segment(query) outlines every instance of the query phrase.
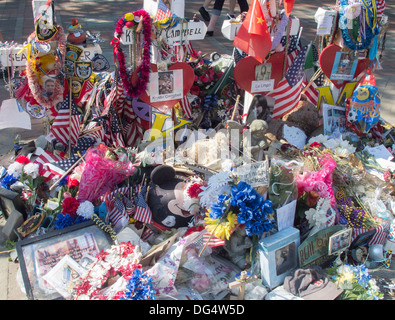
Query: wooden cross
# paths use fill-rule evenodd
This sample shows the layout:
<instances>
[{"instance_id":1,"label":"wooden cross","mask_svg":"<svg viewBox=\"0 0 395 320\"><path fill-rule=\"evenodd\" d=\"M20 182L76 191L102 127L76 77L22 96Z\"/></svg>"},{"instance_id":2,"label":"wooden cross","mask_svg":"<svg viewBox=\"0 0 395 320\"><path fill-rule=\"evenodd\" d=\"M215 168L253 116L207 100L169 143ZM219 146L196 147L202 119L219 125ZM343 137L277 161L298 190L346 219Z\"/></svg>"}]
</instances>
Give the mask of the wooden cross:
<instances>
[{"instance_id":1,"label":"wooden cross","mask_svg":"<svg viewBox=\"0 0 395 320\"><path fill-rule=\"evenodd\" d=\"M241 271L240 273L236 275L236 281L229 283L229 288L231 289L239 287L239 293L237 299L238 300L244 300L245 294L245 288L246 284L254 281L258 278L255 276L251 277L250 273L246 271ZM231 300L236 300L235 297L231 298Z\"/></svg>"}]
</instances>

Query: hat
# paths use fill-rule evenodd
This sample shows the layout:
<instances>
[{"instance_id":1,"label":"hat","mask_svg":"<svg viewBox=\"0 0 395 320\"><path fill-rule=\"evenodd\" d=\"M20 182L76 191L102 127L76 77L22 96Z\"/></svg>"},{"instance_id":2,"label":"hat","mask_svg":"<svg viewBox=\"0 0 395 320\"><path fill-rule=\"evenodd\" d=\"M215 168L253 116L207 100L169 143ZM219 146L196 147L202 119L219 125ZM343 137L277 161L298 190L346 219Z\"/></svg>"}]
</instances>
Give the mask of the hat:
<instances>
[{"instance_id":1,"label":"hat","mask_svg":"<svg viewBox=\"0 0 395 320\"><path fill-rule=\"evenodd\" d=\"M294 295L302 298L306 300L333 300L337 298L344 290L337 288L336 284L331 281L326 275L324 271L319 267L311 267L313 268L296 269L290 276L285 277L283 285L284 289L288 291Z\"/></svg>"}]
</instances>

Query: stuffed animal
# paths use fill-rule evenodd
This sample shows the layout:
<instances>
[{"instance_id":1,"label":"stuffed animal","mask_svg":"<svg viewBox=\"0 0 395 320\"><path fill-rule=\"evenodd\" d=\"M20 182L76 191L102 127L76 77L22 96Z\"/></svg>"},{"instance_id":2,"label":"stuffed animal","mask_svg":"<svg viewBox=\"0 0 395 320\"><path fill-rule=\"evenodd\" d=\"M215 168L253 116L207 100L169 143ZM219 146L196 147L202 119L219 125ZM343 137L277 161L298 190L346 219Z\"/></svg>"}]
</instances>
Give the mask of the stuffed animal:
<instances>
[{"instance_id":1,"label":"stuffed animal","mask_svg":"<svg viewBox=\"0 0 395 320\"><path fill-rule=\"evenodd\" d=\"M177 173L173 167L166 165L160 165L152 170L150 177L151 179L150 186L148 194L147 203L152 213L153 226L163 230L175 229L188 226L194 216L193 210L192 210L184 205L185 199L184 195L188 177Z\"/></svg>"}]
</instances>

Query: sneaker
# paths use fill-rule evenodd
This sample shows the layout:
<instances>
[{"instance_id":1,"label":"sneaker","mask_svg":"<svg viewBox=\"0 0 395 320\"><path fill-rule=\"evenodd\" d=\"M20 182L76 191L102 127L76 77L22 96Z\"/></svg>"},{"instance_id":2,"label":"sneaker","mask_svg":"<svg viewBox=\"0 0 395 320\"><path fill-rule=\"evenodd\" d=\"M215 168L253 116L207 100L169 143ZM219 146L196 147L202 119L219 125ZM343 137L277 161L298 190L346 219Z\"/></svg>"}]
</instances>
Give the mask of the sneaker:
<instances>
[{"instance_id":1,"label":"sneaker","mask_svg":"<svg viewBox=\"0 0 395 320\"><path fill-rule=\"evenodd\" d=\"M206 34L206 36L208 36L212 37L214 35L214 31L207 31Z\"/></svg>"},{"instance_id":2,"label":"sneaker","mask_svg":"<svg viewBox=\"0 0 395 320\"><path fill-rule=\"evenodd\" d=\"M199 10L200 13L203 19L208 22L210 21L210 17L209 13L204 7L200 7Z\"/></svg>"}]
</instances>

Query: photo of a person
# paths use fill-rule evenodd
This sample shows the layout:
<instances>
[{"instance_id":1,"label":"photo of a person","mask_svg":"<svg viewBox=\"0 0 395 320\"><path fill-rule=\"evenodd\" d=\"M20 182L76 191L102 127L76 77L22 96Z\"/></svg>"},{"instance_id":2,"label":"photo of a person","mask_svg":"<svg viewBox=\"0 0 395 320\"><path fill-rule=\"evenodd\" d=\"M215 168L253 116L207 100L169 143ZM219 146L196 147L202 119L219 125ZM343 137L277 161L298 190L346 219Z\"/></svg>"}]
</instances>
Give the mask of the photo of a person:
<instances>
[{"instance_id":1,"label":"photo of a person","mask_svg":"<svg viewBox=\"0 0 395 320\"><path fill-rule=\"evenodd\" d=\"M271 65L270 63L268 64L261 64L256 66L255 69L255 80L258 81L266 80L270 80L271 72Z\"/></svg>"},{"instance_id":2,"label":"photo of a person","mask_svg":"<svg viewBox=\"0 0 395 320\"><path fill-rule=\"evenodd\" d=\"M49 97L54 93L55 89L55 80L51 79L52 78L47 78L44 83L44 95L47 97Z\"/></svg>"},{"instance_id":3,"label":"photo of a person","mask_svg":"<svg viewBox=\"0 0 395 320\"><path fill-rule=\"evenodd\" d=\"M160 72L159 74L158 72L159 81L158 86L159 84L159 94L166 94L173 93L174 86L173 79L173 73L171 72Z\"/></svg>"},{"instance_id":4,"label":"photo of a person","mask_svg":"<svg viewBox=\"0 0 395 320\"><path fill-rule=\"evenodd\" d=\"M263 120L269 123L272 119L272 114L274 106L275 105L272 105L264 95L255 95L251 103L250 108L248 114L247 121L257 119Z\"/></svg>"}]
</instances>

